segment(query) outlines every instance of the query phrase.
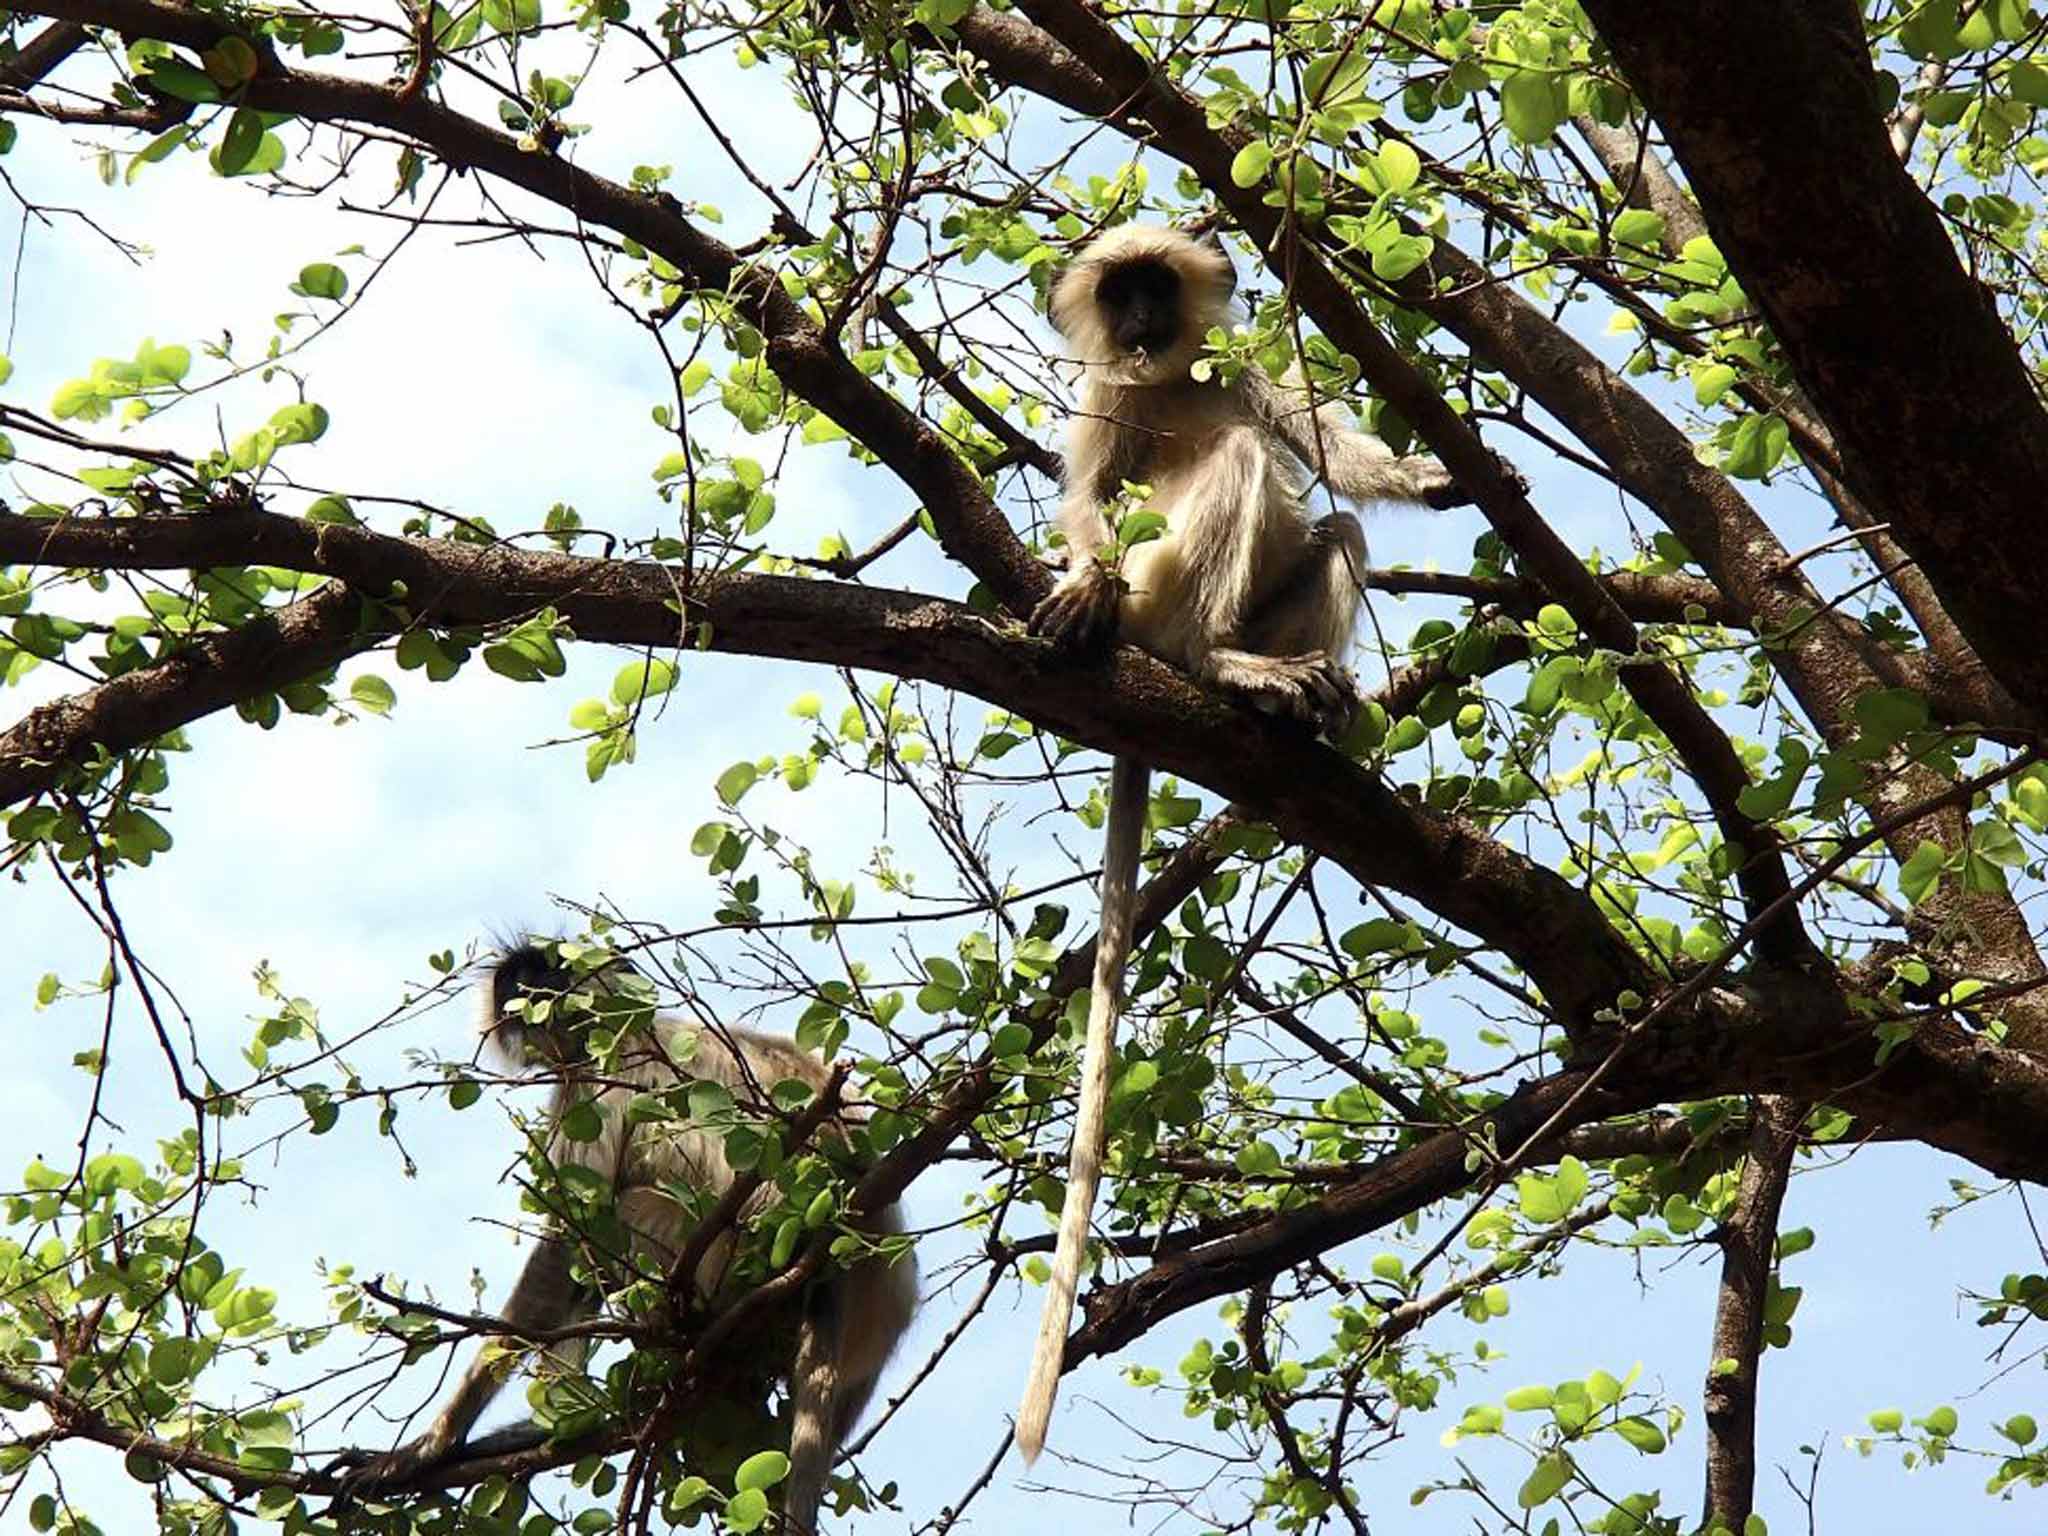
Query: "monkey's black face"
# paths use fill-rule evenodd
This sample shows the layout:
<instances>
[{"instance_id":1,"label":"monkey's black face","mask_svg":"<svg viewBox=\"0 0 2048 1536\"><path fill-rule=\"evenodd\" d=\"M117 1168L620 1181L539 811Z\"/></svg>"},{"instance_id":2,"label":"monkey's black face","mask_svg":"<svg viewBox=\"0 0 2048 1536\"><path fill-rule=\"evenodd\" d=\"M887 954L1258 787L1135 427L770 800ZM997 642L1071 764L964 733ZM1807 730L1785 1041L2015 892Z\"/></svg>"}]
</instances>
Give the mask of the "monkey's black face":
<instances>
[{"instance_id":1,"label":"monkey's black face","mask_svg":"<svg viewBox=\"0 0 2048 1536\"><path fill-rule=\"evenodd\" d=\"M1169 265L1148 261L1124 263L1106 272L1097 284L1096 295L1117 348L1128 354L1160 355L1173 347L1181 333L1181 280Z\"/></svg>"}]
</instances>

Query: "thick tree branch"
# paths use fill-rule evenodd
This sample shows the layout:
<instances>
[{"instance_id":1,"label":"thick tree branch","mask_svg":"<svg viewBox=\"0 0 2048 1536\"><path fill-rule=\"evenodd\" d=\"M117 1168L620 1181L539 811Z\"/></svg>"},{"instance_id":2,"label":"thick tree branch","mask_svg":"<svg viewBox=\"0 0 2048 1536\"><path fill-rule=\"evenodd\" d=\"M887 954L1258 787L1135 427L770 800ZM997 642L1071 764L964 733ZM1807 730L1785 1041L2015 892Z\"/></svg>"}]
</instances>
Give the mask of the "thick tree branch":
<instances>
[{"instance_id":1,"label":"thick tree branch","mask_svg":"<svg viewBox=\"0 0 2048 1536\"><path fill-rule=\"evenodd\" d=\"M1674 179L1646 139L1630 125L1610 126L1586 116L1574 117L1573 126L1588 143L1627 204L1655 211L1662 218L1664 244L1675 252L1688 242L1707 232L1696 205Z\"/></svg>"},{"instance_id":2,"label":"thick tree branch","mask_svg":"<svg viewBox=\"0 0 2048 1536\"><path fill-rule=\"evenodd\" d=\"M96 751L119 752L140 746L184 724L331 668L344 658L375 643L379 636L363 628L363 602L343 583L333 583L305 599L280 608L233 631L196 637L149 666L32 710L0 735L0 806L11 805L54 787L70 766L88 762ZM0 545L9 542L10 528L0 532ZM8 524L28 521L0 513Z\"/></svg>"},{"instance_id":3,"label":"thick tree branch","mask_svg":"<svg viewBox=\"0 0 2048 1536\"><path fill-rule=\"evenodd\" d=\"M1617 0L1589 0L1585 8L1665 134L1723 254L1792 362L1801 385L1833 430L1853 489L1916 558L1974 649L2009 692L2038 716L2048 717L2048 659L2033 621L2042 569L2048 569L2048 527L2038 515L2037 489L2048 480L2048 422L2026 368L1993 308L1960 263L1935 210L1902 165L1886 132L1859 9L1848 0L1818 0L1790 8L1764 0L1691 0L1651 9ZM1908 359L1915 387L1900 389L1894 360Z\"/></svg>"},{"instance_id":4,"label":"thick tree branch","mask_svg":"<svg viewBox=\"0 0 2048 1536\"><path fill-rule=\"evenodd\" d=\"M0 85L19 91L26 90L40 82L88 41L88 33L84 27L72 22L55 22L43 28L0 65Z\"/></svg>"},{"instance_id":5,"label":"thick tree branch","mask_svg":"<svg viewBox=\"0 0 2048 1536\"><path fill-rule=\"evenodd\" d=\"M2012 1177L2048 1183L2048 1143L2038 1133L2039 1117L2048 1113L2048 1063L1996 1048L1944 1021L1931 1019L1880 1068L1872 1068L1872 1040L1862 1020L1824 979L1805 972L1775 972L1704 993L1638 1040L1595 1092L1585 1092L1586 1071L1571 1070L1528 1083L1472 1125L1446 1129L1363 1169L1356 1179L1247 1229L1161 1260L1127 1281L1101 1288L1083 1299L1087 1320L1068 1343L1067 1362L1114 1352L1179 1311L1270 1279L1299 1262L1474 1186L1467 1156L1476 1139L1516 1165L1546 1162L1571 1145L1574 1130L1653 1104L1751 1090L1830 1101L1852 1111L1871 1126L1945 1147Z\"/></svg>"},{"instance_id":6,"label":"thick tree branch","mask_svg":"<svg viewBox=\"0 0 2048 1536\"><path fill-rule=\"evenodd\" d=\"M1602 573L1596 578L1616 604L1634 621L1648 623L1712 623L1740 629L1748 624L1749 616L1710 582L1682 575L1648 575L1640 572L1619 570ZM1444 572L1374 567L1366 571L1365 582L1369 589L1399 594L1453 596L1492 606L1518 618L1533 617L1541 606L1559 600L1549 588L1536 580L1519 577L1479 577Z\"/></svg>"},{"instance_id":7,"label":"thick tree branch","mask_svg":"<svg viewBox=\"0 0 2048 1536\"><path fill-rule=\"evenodd\" d=\"M1971 649L1924 574L1897 543L1879 518L1861 503L1839 477L1840 453L1830 432L1800 391L1755 383L1747 390L1759 408L1777 410L1786 417L1807 459L1807 468L1846 526L1852 529L1920 630L1926 647L1924 688L1932 701L1955 706L1942 717L2006 727L2031 723ZM1663 245L1675 256L1690 239L1706 233L1705 223L1690 195L1672 178L1659 153L1632 127L1610 128L1582 118L1575 123L1618 186L1633 186L1664 219ZM1880 672L1889 657L1862 652ZM1698 345L1688 337L1678 344Z\"/></svg>"},{"instance_id":8,"label":"thick tree branch","mask_svg":"<svg viewBox=\"0 0 2048 1536\"><path fill-rule=\"evenodd\" d=\"M1581 891L1460 819L1413 805L1371 774L1286 724L1230 703L1132 648L1120 648L1104 666L1082 667L953 603L903 592L752 575L715 577L684 593L675 568L385 536L361 528L311 524L262 511L225 511L148 518L50 521L0 513L0 561L109 569L182 569L255 562L341 579L359 594L388 594L401 582L410 619L439 626L500 624L552 605L586 640L662 648L681 646L686 624L722 651L870 668L959 688L1104 750L1141 755L1160 769L1209 786L1368 881L1401 890L1517 959L1565 1020L1587 1021L1623 988L1652 993L1655 979ZM190 702L148 668L34 713L0 739L0 804L40 790L95 742L113 751L137 746L222 704L319 669L374 637L335 635L335 600L320 593L323 643L312 664L295 672L266 644L233 676L215 671L216 658L181 665L210 674L204 702ZM108 728L108 690L120 691L119 733ZM386 633L406 620L386 613L373 624Z\"/></svg>"}]
</instances>

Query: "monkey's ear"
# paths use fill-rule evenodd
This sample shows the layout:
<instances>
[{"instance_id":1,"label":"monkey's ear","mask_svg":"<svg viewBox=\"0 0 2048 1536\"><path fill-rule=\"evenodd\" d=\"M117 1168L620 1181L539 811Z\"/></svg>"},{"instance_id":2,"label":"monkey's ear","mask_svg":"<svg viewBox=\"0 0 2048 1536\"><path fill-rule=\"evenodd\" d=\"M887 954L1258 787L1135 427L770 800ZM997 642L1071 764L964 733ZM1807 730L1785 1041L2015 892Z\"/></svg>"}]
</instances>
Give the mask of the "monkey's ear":
<instances>
[{"instance_id":1,"label":"monkey's ear","mask_svg":"<svg viewBox=\"0 0 2048 1536\"><path fill-rule=\"evenodd\" d=\"M1055 331L1064 336L1068 334L1060 321L1058 308L1053 300L1073 268L1074 262L1072 257L1043 265L1039 269L1043 274L1046 314Z\"/></svg>"},{"instance_id":2,"label":"monkey's ear","mask_svg":"<svg viewBox=\"0 0 2048 1536\"><path fill-rule=\"evenodd\" d=\"M1227 300L1233 296L1237 287L1237 274L1228 249L1219 231L1212 228L1204 238L1203 243L1209 246L1222 261L1222 281L1219 300Z\"/></svg>"}]
</instances>

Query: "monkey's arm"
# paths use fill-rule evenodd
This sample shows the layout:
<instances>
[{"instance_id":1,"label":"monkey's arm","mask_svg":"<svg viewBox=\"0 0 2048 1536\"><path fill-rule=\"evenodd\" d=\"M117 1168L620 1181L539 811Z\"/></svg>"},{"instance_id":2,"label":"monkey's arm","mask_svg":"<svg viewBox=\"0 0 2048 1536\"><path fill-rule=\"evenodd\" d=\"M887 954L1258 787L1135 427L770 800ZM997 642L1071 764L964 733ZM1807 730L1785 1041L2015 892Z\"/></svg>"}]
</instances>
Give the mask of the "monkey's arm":
<instances>
[{"instance_id":1,"label":"monkey's arm","mask_svg":"<svg viewBox=\"0 0 2048 1536\"><path fill-rule=\"evenodd\" d=\"M1259 368L1249 367L1241 377L1248 404L1337 495L1353 501L1392 500L1423 504L1438 509L1468 504L1472 498L1433 455L1396 455L1382 440L1359 429L1346 406L1331 400L1317 407L1294 369L1277 385ZM1522 477L1502 460L1503 469L1519 483Z\"/></svg>"},{"instance_id":2,"label":"monkey's arm","mask_svg":"<svg viewBox=\"0 0 2048 1536\"><path fill-rule=\"evenodd\" d=\"M1097 556L1110 544L1111 531L1092 492L1083 485L1067 489L1057 520L1066 542L1065 567L1052 590L1030 614L1029 631L1075 649L1093 650L1109 642L1115 634L1119 583Z\"/></svg>"}]
</instances>

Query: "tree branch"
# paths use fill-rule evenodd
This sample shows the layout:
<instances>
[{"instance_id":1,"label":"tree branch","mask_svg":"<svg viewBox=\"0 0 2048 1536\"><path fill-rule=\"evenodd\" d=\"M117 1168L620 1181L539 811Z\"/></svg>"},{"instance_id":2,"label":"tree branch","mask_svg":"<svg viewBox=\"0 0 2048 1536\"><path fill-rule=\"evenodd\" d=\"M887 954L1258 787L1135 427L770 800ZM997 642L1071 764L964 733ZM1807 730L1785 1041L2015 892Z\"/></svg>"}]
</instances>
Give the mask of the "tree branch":
<instances>
[{"instance_id":1,"label":"tree branch","mask_svg":"<svg viewBox=\"0 0 2048 1536\"><path fill-rule=\"evenodd\" d=\"M1110 87L1125 96L1171 154L1189 166L1268 256L1272 268L1328 338L1358 361L1364 377L1414 428L1465 488L1526 569L1549 588L1596 643L1629 660L1619 669L1623 686L1668 737L1712 810L1726 842L1743 855L1736 876L1750 913L1776 909L1777 917L1757 934L1759 947L1778 959L1813 951L1794 905L1777 901L1791 885L1775 831L1748 818L1737 801L1750 779L1732 745L1687 686L1663 661L1640 653L1634 625L1452 408L1387 339L1283 211L1265 204L1265 186L1238 187L1229 170L1237 148L1250 141L1242 129L1211 130L1204 107L1185 94L1083 0L1020 0L1020 7Z\"/></svg>"},{"instance_id":2,"label":"tree branch","mask_svg":"<svg viewBox=\"0 0 2048 1536\"><path fill-rule=\"evenodd\" d=\"M286 67L266 40L256 37L258 73L244 88L245 105L322 122L373 125L425 143L450 166L480 169L572 213L578 221L626 235L672 263L702 289L730 293L763 335L765 360L781 380L873 452L923 500L947 553L969 569L1015 612L1025 612L1049 586L1049 575L1017 538L977 475L953 451L943 437L855 367L775 279L674 211L674 200L643 193L591 173L550 152L528 152L510 135L404 89ZM210 13L151 0L31 0L25 11L159 39L204 51L234 31Z\"/></svg>"},{"instance_id":3,"label":"tree branch","mask_svg":"<svg viewBox=\"0 0 2048 1536\"><path fill-rule=\"evenodd\" d=\"M1755 1435L1760 1356L1779 1217L1804 1114L1802 1106L1778 1097L1763 1097L1754 1105L1748 1157L1733 1210L1715 1235L1722 1249L1722 1273L1704 1401L1707 1435L1704 1528L1742 1532L1753 1508L1756 1465Z\"/></svg>"},{"instance_id":4,"label":"tree branch","mask_svg":"<svg viewBox=\"0 0 2048 1536\"><path fill-rule=\"evenodd\" d=\"M44 789L94 745L124 751L228 703L316 671L410 622L447 626L503 624L552 605L585 640L679 648L687 627L720 651L865 667L961 689L1107 751L1141 755L1160 769L1209 786L1368 881L1405 892L1517 959L1564 1019L1588 1020L1621 990L1655 991L1655 978L1617 936L1587 894L1461 819L1412 804L1378 778L1288 724L1240 706L1128 646L1097 666L1077 666L1046 644L1008 632L961 605L905 592L757 575L721 575L683 591L674 567L385 536L359 527L316 525L266 512L224 510L141 519L45 520L0 513L0 561L107 569L186 569L255 562L337 578L362 595L405 591L404 613L374 612L356 634L344 598L321 593L270 621L298 632L315 603L321 643L300 659L260 637L227 656L181 654L35 712L0 739L0 804Z\"/></svg>"},{"instance_id":5,"label":"tree branch","mask_svg":"<svg viewBox=\"0 0 2048 1536\"><path fill-rule=\"evenodd\" d=\"M1651 11L1623 0L1589 0L1585 8L1665 134L1733 272L1762 311L1805 391L1834 432L1852 488L1918 561L1974 650L2011 694L2038 717L2048 716L2048 657L2033 622L2048 543L2035 492L2048 478L2048 424L2027 369L1993 307L1959 262L1940 218L1899 160L1886 131L1859 8L1848 0L1824 0L1789 8L1763 0L1691 0ZM1872 359L1912 359L1914 389L1900 389L1892 369L1871 367Z\"/></svg>"}]
</instances>

